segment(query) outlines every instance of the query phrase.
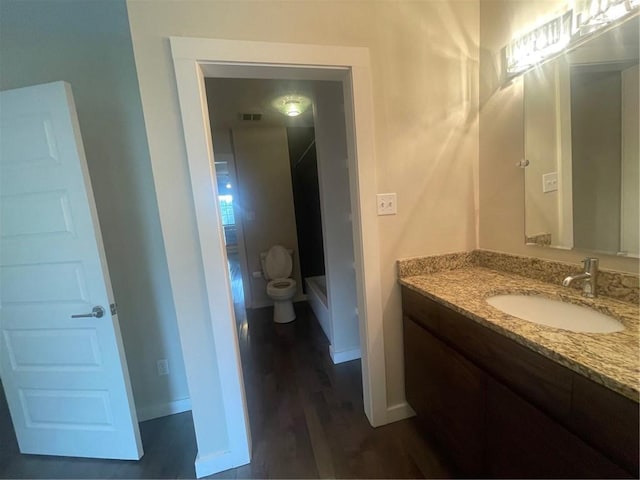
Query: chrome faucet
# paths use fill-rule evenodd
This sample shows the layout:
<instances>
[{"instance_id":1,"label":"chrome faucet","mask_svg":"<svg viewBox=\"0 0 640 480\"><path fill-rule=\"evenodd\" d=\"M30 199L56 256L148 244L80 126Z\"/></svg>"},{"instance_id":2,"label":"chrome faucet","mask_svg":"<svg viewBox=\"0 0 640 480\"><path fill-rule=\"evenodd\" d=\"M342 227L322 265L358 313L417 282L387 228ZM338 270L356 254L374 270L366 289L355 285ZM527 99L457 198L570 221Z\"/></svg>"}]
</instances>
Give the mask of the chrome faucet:
<instances>
[{"instance_id":1,"label":"chrome faucet","mask_svg":"<svg viewBox=\"0 0 640 480\"><path fill-rule=\"evenodd\" d=\"M598 268L599 262L598 258L588 257L581 262L584 264L584 272L579 274L567 276L561 284L566 287L570 286L575 280L583 280L583 296L591 298L597 297L597 286Z\"/></svg>"}]
</instances>

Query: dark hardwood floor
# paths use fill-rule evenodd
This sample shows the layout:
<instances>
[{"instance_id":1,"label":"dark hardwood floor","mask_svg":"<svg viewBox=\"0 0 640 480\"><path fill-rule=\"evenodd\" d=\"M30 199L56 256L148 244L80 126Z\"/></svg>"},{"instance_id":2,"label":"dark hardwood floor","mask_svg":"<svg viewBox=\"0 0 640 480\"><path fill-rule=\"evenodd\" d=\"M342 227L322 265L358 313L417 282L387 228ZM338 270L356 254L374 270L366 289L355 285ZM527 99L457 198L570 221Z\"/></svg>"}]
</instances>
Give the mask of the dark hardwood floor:
<instances>
[{"instance_id":1,"label":"dark hardwood floor","mask_svg":"<svg viewBox=\"0 0 640 480\"><path fill-rule=\"evenodd\" d=\"M414 418L373 429L369 424L363 411L361 371L359 359L334 366L328 354L328 342L308 305L302 302L295 305L297 320L289 324L273 324L271 308L245 311L240 295L242 290L238 284L239 272L232 256L230 269L252 437L252 462L248 465L217 474L210 478L450 478L451 472L425 438ZM23 455L19 453L5 401L3 394L0 399L0 478L194 478L193 462L197 451L190 412L140 423L145 455L139 462Z\"/></svg>"},{"instance_id":2,"label":"dark hardwood floor","mask_svg":"<svg viewBox=\"0 0 640 480\"><path fill-rule=\"evenodd\" d=\"M60 457L37 455L23 455L19 453L17 442L11 422L3 389L0 393L0 478L76 479L103 478L195 478L194 459L197 451L194 430L190 411L140 423L140 429L145 454L140 461L125 461Z\"/></svg>"}]
</instances>

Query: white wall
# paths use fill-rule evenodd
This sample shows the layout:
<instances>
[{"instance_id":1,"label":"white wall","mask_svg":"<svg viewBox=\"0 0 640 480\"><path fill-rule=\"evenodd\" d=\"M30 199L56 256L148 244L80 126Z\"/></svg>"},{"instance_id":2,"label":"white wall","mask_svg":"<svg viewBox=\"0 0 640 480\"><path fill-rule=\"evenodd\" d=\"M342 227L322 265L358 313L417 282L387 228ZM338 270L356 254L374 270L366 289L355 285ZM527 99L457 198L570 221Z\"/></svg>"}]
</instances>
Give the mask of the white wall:
<instances>
[{"instance_id":1,"label":"white wall","mask_svg":"<svg viewBox=\"0 0 640 480\"><path fill-rule=\"evenodd\" d=\"M347 145L342 84L338 82L317 82L314 89L315 93L314 115L320 196L328 303L331 322L330 343L330 352L334 363L360 358L360 340L357 310L357 298L350 196Z\"/></svg>"},{"instance_id":2,"label":"white wall","mask_svg":"<svg viewBox=\"0 0 640 480\"><path fill-rule=\"evenodd\" d=\"M69 82L73 90L109 266L138 414L142 419L188 408L188 394L159 219L126 10L124 1L99 2L89 1L23 1L1 0L0 8L0 89L7 89L60 80ZM170 376L158 377L156 371L156 359L169 359Z\"/></svg>"},{"instance_id":3,"label":"white wall","mask_svg":"<svg viewBox=\"0 0 640 480\"><path fill-rule=\"evenodd\" d=\"M127 3L134 51L164 239L168 257L181 260L174 265L179 272L172 283L174 290L190 299L191 317L208 317L206 302L199 294L203 287L203 274L198 252L195 218L174 74L167 38L172 35L216 38L369 47L371 58L374 105L376 170L379 191L399 193L399 214L380 218L380 257L388 404L393 405L404 401L401 305L395 263L398 258L470 249L475 246L474 168L477 160L478 142L476 116L479 30L478 1L440 2L401 2L319 1L297 2L265 1L223 2L134 0Z\"/></svg>"},{"instance_id":4,"label":"white wall","mask_svg":"<svg viewBox=\"0 0 640 480\"><path fill-rule=\"evenodd\" d=\"M244 236L244 244L250 279L248 285L243 285L244 289L250 288L252 303L246 307L257 308L274 304L266 293L267 281L263 278L253 278L250 272L261 271L260 253L268 251L271 246L279 244L294 251L292 274L297 283L297 296L294 300L299 300L302 294L302 288L291 175L286 127L252 127L232 129L232 135L238 187L238 195L236 200L242 212L241 220Z\"/></svg>"}]
</instances>

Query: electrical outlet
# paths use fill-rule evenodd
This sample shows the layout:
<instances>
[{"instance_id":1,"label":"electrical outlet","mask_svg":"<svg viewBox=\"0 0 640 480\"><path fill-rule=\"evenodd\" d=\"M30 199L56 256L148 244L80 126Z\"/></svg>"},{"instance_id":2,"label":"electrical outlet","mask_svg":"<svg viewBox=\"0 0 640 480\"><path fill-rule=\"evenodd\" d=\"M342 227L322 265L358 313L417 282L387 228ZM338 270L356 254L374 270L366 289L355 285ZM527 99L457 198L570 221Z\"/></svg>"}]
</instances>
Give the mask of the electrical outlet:
<instances>
[{"instance_id":1,"label":"electrical outlet","mask_svg":"<svg viewBox=\"0 0 640 480\"><path fill-rule=\"evenodd\" d=\"M377 215L395 215L397 212L397 197L396 193L387 193L383 194L376 194L377 206Z\"/></svg>"},{"instance_id":2,"label":"electrical outlet","mask_svg":"<svg viewBox=\"0 0 640 480\"><path fill-rule=\"evenodd\" d=\"M169 375L169 369L168 360L166 359L160 359L158 360L157 361L157 372L158 376L162 376Z\"/></svg>"},{"instance_id":3,"label":"electrical outlet","mask_svg":"<svg viewBox=\"0 0 640 480\"><path fill-rule=\"evenodd\" d=\"M553 172L542 175L543 185L543 193L547 193L559 190L558 189L558 176L557 172Z\"/></svg>"}]
</instances>

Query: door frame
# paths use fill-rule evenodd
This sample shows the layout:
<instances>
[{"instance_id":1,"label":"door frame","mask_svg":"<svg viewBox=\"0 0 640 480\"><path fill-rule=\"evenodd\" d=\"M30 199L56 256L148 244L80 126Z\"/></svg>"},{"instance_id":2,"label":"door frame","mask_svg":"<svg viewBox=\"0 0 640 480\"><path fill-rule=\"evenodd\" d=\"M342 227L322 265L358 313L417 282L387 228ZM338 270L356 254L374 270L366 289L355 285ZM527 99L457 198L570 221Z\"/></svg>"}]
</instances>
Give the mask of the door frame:
<instances>
[{"instance_id":1,"label":"door frame","mask_svg":"<svg viewBox=\"0 0 640 480\"><path fill-rule=\"evenodd\" d=\"M376 178L372 87L369 50L363 47L346 47L179 37L169 37L176 79L181 117L184 134L208 303L228 436L230 458L223 463L228 468L246 463L250 454L250 435L232 298L226 268L226 255L220 218L217 209L217 187L215 177L212 143L204 79L211 76L243 78L293 78L311 80L337 80L343 82L348 145L348 159L361 350L364 411L372 427L389 423L386 392L386 378L380 274L379 234L375 204ZM198 477L221 470L220 464L200 465L195 460ZM182 322L178 322L179 329L189 328Z\"/></svg>"}]
</instances>

